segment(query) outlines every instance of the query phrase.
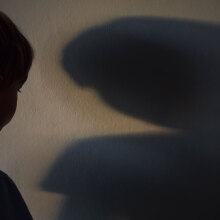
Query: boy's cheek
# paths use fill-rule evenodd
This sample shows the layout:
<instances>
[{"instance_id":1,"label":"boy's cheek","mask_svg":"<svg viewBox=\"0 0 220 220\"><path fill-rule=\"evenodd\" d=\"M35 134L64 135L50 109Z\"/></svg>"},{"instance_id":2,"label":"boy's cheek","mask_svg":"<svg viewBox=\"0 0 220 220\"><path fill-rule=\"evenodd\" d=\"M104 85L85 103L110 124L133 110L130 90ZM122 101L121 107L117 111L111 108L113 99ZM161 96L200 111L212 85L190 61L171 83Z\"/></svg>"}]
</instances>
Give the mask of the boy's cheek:
<instances>
[{"instance_id":1,"label":"boy's cheek","mask_svg":"<svg viewBox=\"0 0 220 220\"><path fill-rule=\"evenodd\" d=\"M14 109L11 110L10 108L10 111L6 112L0 112L0 129L1 129L10 122L14 115L15 111Z\"/></svg>"},{"instance_id":2,"label":"boy's cheek","mask_svg":"<svg viewBox=\"0 0 220 220\"><path fill-rule=\"evenodd\" d=\"M0 129L2 129L5 125L9 123L13 117L15 113L17 104L17 93L12 92L10 93L9 93L5 96L1 96L0 94Z\"/></svg>"}]
</instances>

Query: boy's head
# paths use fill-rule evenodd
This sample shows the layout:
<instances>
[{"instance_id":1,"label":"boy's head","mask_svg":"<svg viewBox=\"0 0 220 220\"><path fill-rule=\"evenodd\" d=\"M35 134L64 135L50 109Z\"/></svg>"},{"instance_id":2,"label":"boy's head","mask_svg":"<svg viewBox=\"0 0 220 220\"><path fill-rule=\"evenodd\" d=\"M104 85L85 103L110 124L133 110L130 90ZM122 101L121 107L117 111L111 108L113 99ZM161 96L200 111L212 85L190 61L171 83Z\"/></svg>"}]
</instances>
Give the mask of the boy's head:
<instances>
[{"instance_id":1,"label":"boy's head","mask_svg":"<svg viewBox=\"0 0 220 220\"><path fill-rule=\"evenodd\" d=\"M27 79L29 70L31 66L33 57L33 51L29 43L16 26L5 14L0 11L0 129L10 121L14 114L16 109L17 99L17 93Z\"/></svg>"}]
</instances>

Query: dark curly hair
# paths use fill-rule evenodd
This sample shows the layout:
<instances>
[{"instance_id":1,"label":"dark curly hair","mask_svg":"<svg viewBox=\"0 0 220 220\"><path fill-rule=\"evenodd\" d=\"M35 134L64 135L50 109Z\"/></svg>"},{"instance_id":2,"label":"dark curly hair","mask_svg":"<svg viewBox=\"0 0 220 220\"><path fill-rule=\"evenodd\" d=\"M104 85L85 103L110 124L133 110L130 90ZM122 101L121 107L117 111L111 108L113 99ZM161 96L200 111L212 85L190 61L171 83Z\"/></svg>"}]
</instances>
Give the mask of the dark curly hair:
<instances>
[{"instance_id":1,"label":"dark curly hair","mask_svg":"<svg viewBox=\"0 0 220 220\"><path fill-rule=\"evenodd\" d=\"M3 80L1 84L1 89L6 88L12 84L15 80L19 80L23 79L24 81L27 79L29 70L31 66L33 58L33 49L28 41L11 20L10 18L0 11L0 76L2 76Z\"/></svg>"}]
</instances>

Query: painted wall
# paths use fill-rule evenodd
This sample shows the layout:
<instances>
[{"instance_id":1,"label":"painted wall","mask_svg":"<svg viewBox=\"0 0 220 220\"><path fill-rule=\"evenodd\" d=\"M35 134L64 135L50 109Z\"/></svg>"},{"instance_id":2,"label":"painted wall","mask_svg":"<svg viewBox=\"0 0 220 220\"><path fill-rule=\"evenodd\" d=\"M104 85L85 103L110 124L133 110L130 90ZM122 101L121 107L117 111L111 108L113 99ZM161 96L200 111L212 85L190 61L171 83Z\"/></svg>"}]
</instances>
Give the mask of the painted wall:
<instances>
[{"instance_id":1,"label":"painted wall","mask_svg":"<svg viewBox=\"0 0 220 220\"><path fill-rule=\"evenodd\" d=\"M61 0L22 0L18 1L8 0L1 0L0 9L10 16L30 40L35 50L35 59L27 82L19 95L18 109L13 121L1 132L0 139L1 143L0 166L17 184L34 218L43 220L60 219L135 219L135 214L131 215L127 211L132 205L132 201L125 206L114 206L115 200L107 199L103 206L91 206L94 200L89 201L83 194L88 187L97 187L98 181L94 176L102 176L100 187L111 187L116 184L115 196L125 197L116 185L122 181L127 187L128 192L145 185L137 185L142 181L136 171L145 172L146 160L158 159L152 150L162 151L161 146L179 146L185 161L189 159L186 152L192 146L200 144L204 150L207 146L204 142L210 141L211 137L198 141L198 135L215 131L219 121L217 99L216 75L219 69L216 55L219 48L219 38L220 4L219 0L178 0L174 1L150 0L146 1L138 0L81 1ZM124 56L127 47L133 52L126 58L134 63L127 70L134 79L135 91L139 88L139 82L145 79L135 81L137 75L132 72L137 66L146 67L138 61L146 55L141 48L145 37L149 37L148 45L143 47L147 49L151 44L151 52L156 51L164 56L155 58L150 55L149 60L155 64L150 66L153 75L153 69L168 54L165 65L169 70L180 70L179 65L188 69L203 81L196 90L193 103L183 102L189 107L186 115L181 115L182 121L176 116L163 121L160 111L155 113L156 109L166 109L160 102L155 104L155 110L147 113L140 112L143 101L137 102L140 93L131 93L116 86L117 82L126 84L127 80L124 75L113 75L113 79L108 77L115 73L115 67L121 70L126 67L119 63L120 57L115 57L112 49L115 41L122 42L114 49ZM190 87L193 77L189 74L185 84L179 83L174 79L179 88L173 88L172 82L164 85L175 90L167 90L172 93ZM107 67L113 67L106 78L96 74L104 60ZM159 90L157 78L150 77L155 86L147 90L148 94ZM128 182L137 177L138 181L132 186L125 184L121 178L124 174ZM147 142L152 147L146 152L131 146L142 146ZM176 113L177 106L172 106L176 97L165 111ZM209 78L206 73L209 69L212 80L209 87L202 88ZM197 68L205 58L209 58L207 64ZM134 154L141 162L139 167L134 161ZM216 135L212 139L213 147L216 148ZM139 47L139 51L133 51L137 46L129 47L133 43ZM161 166L153 163L157 173L162 173L156 167ZM183 94L182 99L189 100L188 94ZM128 168L121 168L121 161L128 161L123 164ZM191 63L192 59L185 55L199 58ZM178 136L186 133L190 135L184 138ZM111 184L104 182L108 179L115 181ZM119 170L116 175L110 174L113 170ZM178 158L176 150L171 158ZM189 143L186 148L178 143ZM200 96L202 105L196 104ZM152 96L147 102L152 105L151 99L156 97ZM111 150L101 147L114 146ZM173 50L168 50L171 45L175 45ZM86 74L90 73L91 67L92 79ZM108 161L109 166L102 162L102 160ZM177 160L173 160L170 164L175 165ZM193 155L198 149L192 149ZM136 167L132 172L124 173ZM131 195L127 200L135 199ZM126 97L133 97L125 102ZM86 192L94 193L97 189ZM174 61L174 69L172 64L171 57ZM105 210L103 215L99 209ZM150 40L154 40L153 47ZM97 56L98 50L102 54ZM119 203L126 202L119 199ZM89 198L97 196L92 194ZM123 41L123 35L127 41ZM185 109L185 105L179 108ZM152 175L155 171L149 171ZM197 54L207 54L202 56ZM133 110L131 106L136 106ZM125 156L121 157L125 151ZM103 171L99 168L103 166Z\"/></svg>"}]
</instances>

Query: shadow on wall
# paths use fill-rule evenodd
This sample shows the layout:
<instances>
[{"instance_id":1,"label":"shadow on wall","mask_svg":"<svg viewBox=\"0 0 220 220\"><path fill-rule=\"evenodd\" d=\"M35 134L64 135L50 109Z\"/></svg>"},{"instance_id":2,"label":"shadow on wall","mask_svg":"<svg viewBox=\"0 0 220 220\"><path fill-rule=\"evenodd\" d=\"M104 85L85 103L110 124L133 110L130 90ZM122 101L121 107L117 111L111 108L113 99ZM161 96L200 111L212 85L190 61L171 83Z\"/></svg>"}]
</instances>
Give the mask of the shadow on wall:
<instances>
[{"instance_id":1,"label":"shadow on wall","mask_svg":"<svg viewBox=\"0 0 220 220\"><path fill-rule=\"evenodd\" d=\"M141 119L172 127L181 128L191 128L212 127L219 123L219 114L220 104L219 100L220 62L220 58L219 54L220 48L220 28L216 25L197 23L193 22L164 19L158 19L139 17L141 18L123 18L91 29L81 34L64 48L62 62L63 67L68 73L79 85L94 88L99 92L105 103L122 112Z\"/></svg>"},{"instance_id":2,"label":"shadow on wall","mask_svg":"<svg viewBox=\"0 0 220 220\"><path fill-rule=\"evenodd\" d=\"M162 219L218 219L219 211L220 178L219 174L220 160L219 141L215 142L215 137L204 138L200 135L168 136L159 136L134 135L130 136L117 136L94 138L81 141L69 146L65 152L60 156L47 176L42 183L42 188L47 191L59 193L66 195L67 199L62 208L58 220L68 220L72 219L81 220L102 220L107 219L111 220Z\"/></svg>"},{"instance_id":3,"label":"shadow on wall","mask_svg":"<svg viewBox=\"0 0 220 220\"><path fill-rule=\"evenodd\" d=\"M216 25L176 20L138 17L140 18L123 18L91 29L81 34L64 48L63 54L62 65L71 77L80 85L97 89L106 104L126 114L159 124L184 130L182 135L158 135L154 136L142 135L99 137L80 141L67 147L66 151L59 157L41 184L43 190L65 194L67 197L58 219L100 220L105 219L115 220L157 219L167 218L174 219L218 219L218 205L220 177L218 170L220 166L219 134L218 130L220 105L218 98L220 94L219 75L220 28Z\"/></svg>"}]
</instances>

